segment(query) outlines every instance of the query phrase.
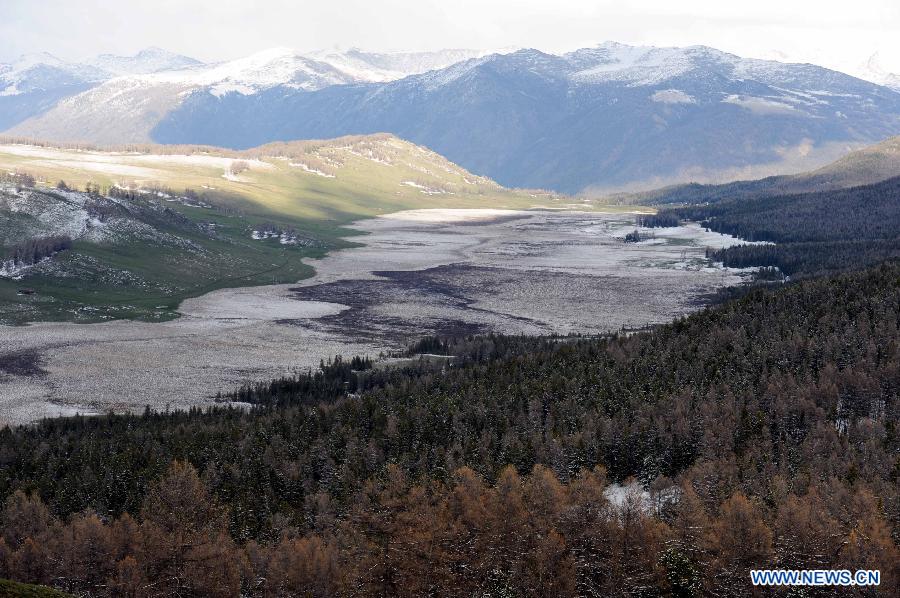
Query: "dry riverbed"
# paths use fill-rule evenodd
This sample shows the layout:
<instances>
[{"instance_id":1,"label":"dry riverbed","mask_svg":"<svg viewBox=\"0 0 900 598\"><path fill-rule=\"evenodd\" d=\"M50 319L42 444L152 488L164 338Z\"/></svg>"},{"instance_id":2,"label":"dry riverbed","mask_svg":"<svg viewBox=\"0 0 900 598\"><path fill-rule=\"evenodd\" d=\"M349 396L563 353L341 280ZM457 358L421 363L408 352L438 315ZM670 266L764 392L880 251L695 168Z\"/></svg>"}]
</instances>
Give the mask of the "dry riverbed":
<instances>
[{"instance_id":1,"label":"dry riverbed","mask_svg":"<svg viewBox=\"0 0 900 598\"><path fill-rule=\"evenodd\" d=\"M719 287L739 282L742 273L712 265L704 257L704 248L730 245L736 241L693 225L652 231L656 237L631 245L621 240L634 227L632 215L569 212L480 210L417 210L364 221L353 226L370 234L356 239L365 246L339 251L313 263L318 275L298 284L223 290L183 302L178 320L162 323L119 321L97 324L36 323L25 327L0 327L0 423L23 423L47 416L143 409L145 405L161 409L210 404L216 392L229 390L247 380L262 380L317 366L321 359L336 355L369 354L396 349L424 335L489 332L537 334L580 332L593 333L663 322L697 308L701 297Z\"/></svg>"}]
</instances>

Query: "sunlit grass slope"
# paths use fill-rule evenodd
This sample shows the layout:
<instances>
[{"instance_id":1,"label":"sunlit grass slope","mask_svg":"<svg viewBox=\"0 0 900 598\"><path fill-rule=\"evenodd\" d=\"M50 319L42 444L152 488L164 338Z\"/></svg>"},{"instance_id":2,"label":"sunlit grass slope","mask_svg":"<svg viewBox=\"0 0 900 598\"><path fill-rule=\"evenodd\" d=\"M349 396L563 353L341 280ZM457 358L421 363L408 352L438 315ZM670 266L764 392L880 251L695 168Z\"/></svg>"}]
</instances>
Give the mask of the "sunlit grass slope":
<instances>
[{"instance_id":1,"label":"sunlit grass slope","mask_svg":"<svg viewBox=\"0 0 900 598\"><path fill-rule=\"evenodd\" d=\"M30 172L50 184L63 179L80 187L91 181L104 186L161 184L176 190L188 188L218 192L220 202L230 203L246 212L295 218L344 222L363 216L371 216L404 209L461 207L524 208L538 206L557 206L566 200L561 196L545 193L505 189L489 179L476 176L429 150L387 134L380 134L323 141L276 143L241 152L194 146L143 146L116 152L5 143L0 144L0 168ZM244 162L250 168L232 176L227 172L234 162Z\"/></svg>"}]
</instances>

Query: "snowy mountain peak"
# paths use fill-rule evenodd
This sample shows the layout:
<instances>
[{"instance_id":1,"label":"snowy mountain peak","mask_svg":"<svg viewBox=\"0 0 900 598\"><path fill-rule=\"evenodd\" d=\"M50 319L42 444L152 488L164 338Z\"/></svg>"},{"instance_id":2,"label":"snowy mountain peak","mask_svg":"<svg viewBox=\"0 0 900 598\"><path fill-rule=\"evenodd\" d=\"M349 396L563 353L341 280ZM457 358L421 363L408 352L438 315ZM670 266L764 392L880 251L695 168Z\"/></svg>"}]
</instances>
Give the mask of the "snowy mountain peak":
<instances>
[{"instance_id":1,"label":"snowy mountain peak","mask_svg":"<svg viewBox=\"0 0 900 598\"><path fill-rule=\"evenodd\" d=\"M745 58L710 47L700 45L679 47L632 46L615 42L606 42L595 47L575 51L564 55L574 70L570 76L579 83L594 84L606 82L617 82L632 86L653 86L692 73L714 73L730 80L753 80L772 85L782 85L793 81L805 71L821 76L826 70L809 64L790 63L782 61Z\"/></svg>"},{"instance_id":2,"label":"snowy mountain peak","mask_svg":"<svg viewBox=\"0 0 900 598\"><path fill-rule=\"evenodd\" d=\"M47 52L35 52L21 55L16 61L12 63L13 68L17 70L25 70L40 65L44 65L58 67L66 66L68 64L54 55Z\"/></svg>"},{"instance_id":3,"label":"snowy mountain peak","mask_svg":"<svg viewBox=\"0 0 900 598\"><path fill-rule=\"evenodd\" d=\"M122 56L107 54L99 55L87 63L114 76L150 74L164 71L184 69L200 66L201 62L189 57L181 55L156 47L148 47L131 56Z\"/></svg>"},{"instance_id":4,"label":"snowy mountain peak","mask_svg":"<svg viewBox=\"0 0 900 598\"><path fill-rule=\"evenodd\" d=\"M41 52L22 55L14 62L0 66L0 97L14 96L30 92L48 90L97 82L107 78L107 74L92 66L67 62L47 52Z\"/></svg>"},{"instance_id":5,"label":"snowy mountain peak","mask_svg":"<svg viewBox=\"0 0 900 598\"><path fill-rule=\"evenodd\" d=\"M144 58L157 58L162 57L169 58L181 56L177 54L156 46L150 46L141 50L135 54L135 57Z\"/></svg>"},{"instance_id":6,"label":"snowy mountain peak","mask_svg":"<svg viewBox=\"0 0 900 598\"><path fill-rule=\"evenodd\" d=\"M889 71L883 64L883 58L879 52L875 52L861 65L856 70L855 74L861 78L883 85L890 87L896 90L900 91L900 75Z\"/></svg>"},{"instance_id":7,"label":"snowy mountain peak","mask_svg":"<svg viewBox=\"0 0 900 598\"><path fill-rule=\"evenodd\" d=\"M199 77L190 79L203 85L211 86L214 95L236 92L246 95L258 90L282 85L294 88L312 90L330 85L353 82L353 77L341 72L330 65L301 55L291 48L277 47L258 52L247 57L216 65L199 73Z\"/></svg>"},{"instance_id":8,"label":"snowy mountain peak","mask_svg":"<svg viewBox=\"0 0 900 598\"><path fill-rule=\"evenodd\" d=\"M344 51L336 49L304 53L288 47L273 47L236 60L174 71L163 71L146 78L147 83L172 83L208 89L213 95L220 96L233 92L248 96L264 89L280 86L311 91L332 85L394 81L407 76L441 68L483 53L470 50L450 50L435 52L403 53L371 53L355 48Z\"/></svg>"}]
</instances>

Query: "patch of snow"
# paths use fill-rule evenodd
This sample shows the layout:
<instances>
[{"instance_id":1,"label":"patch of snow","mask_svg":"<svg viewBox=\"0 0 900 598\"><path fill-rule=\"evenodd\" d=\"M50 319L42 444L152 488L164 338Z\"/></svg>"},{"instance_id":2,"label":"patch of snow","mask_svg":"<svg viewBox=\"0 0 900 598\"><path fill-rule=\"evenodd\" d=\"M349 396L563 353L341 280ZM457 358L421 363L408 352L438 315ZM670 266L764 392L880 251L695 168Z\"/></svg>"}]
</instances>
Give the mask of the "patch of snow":
<instances>
[{"instance_id":1,"label":"patch of snow","mask_svg":"<svg viewBox=\"0 0 900 598\"><path fill-rule=\"evenodd\" d=\"M401 184L419 189L428 189L427 187L413 181L402 181Z\"/></svg>"},{"instance_id":2,"label":"patch of snow","mask_svg":"<svg viewBox=\"0 0 900 598\"><path fill-rule=\"evenodd\" d=\"M651 97L651 101L668 104L695 104L696 100L690 95L683 91L675 89L668 89L655 92Z\"/></svg>"},{"instance_id":3,"label":"patch of snow","mask_svg":"<svg viewBox=\"0 0 900 598\"><path fill-rule=\"evenodd\" d=\"M14 82L0 92L0 97L10 96L17 95L21 93L17 86L17 82Z\"/></svg>"},{"instance_id":4,"label":"patch of snow","mask_svg":"<svg viewBox=\"0 0 900 598\"><path fill-rule=\"evenodd\" d=\"M228 169L236 159L247 164L250 170L257 169L269 170L275 168L271 163L256 159L249 159L219 156L199 153L197 154L137 154L126 156L126 159L144 163L172 163L180 165L192 165Z\"/></svg>"},{"instance_id":5,"label":"patch of snow","mask_svg":"<svg viewBox=\"0 0 900 598\"><path fill-rule=\"evenodd\" d=\"M20 280L26 272L38 264L19 264L12 260L7 260L0 263L0 278L6 278L14 280ZM50 259L45 257L42 261Z\"/></svg>"},{"instance_id":6,"label":"patch of snow","mask_svg":"<svg viewBox=\"0 0 900 598\"><path fill-rule=\"evenodd\" d=\"M570 57L589 57L596 63L574 73L572 78L576 81L584 83L596 83L613 81L622 82L632 86L646 86L658 84L684 74L694 68L694 61L686 48L666 48L631 46L617 43L605 43L590 51L573 53Z\"/></svg>"},{"instance_id":7,"label":"patch of snow","mask_svg":"<svg viewBox=\"0 0 900 598\"><path fill-rule=\"evenodd\" d=\"M219 98L234 93L246 96L256 94L257 89L251 85L240 83L226 82L224 83L217 84L210 89L211 96L212 95Z\"/></svg>"},{"instance_id":8,"label":"patch of snow","mask_svg":"<svg viewBox=\"0 0 900 598\"><path fill-rule=\"evenodd\" d=\"M764 115L806 115L791 104L763 97L731 94L722 100L722 102L736 105L749 111L755 114Z\"/></svg>"},{"instance_id":9,"label":"patch of snow","mask_svg":"<svg viewBox=\"0 0 900 598\"><path fill-rule=\"evenodd\" d=\"M634 481L626 485L622 485L615 483L611 484L604 489L603 494L605 498L609 501L611 505L620 510L627 506L629 503L635 505L642 511L649 512L651 504L650 495L638 482Z\"/></svg>"},{"instance_id":10,"label":"patch of snow","mask_svg":"<svg viewBox=\"0 0 900 598\"><path fill-rule=\"evenodd\" d=\"M196 166L228 170L237 158L202 154L143 154L120 152L101 152L61 149L18 144L2 144L0 150L4 153L41 160L43 164L51 166L58 165L118 175L160 179L165 173L153 167L164 165ZM250 170L257 169L268 170L273 169L274 165L258 159L239 159L246 164Z\"/></svg>"},{"instance_id":11,"label":"patch of snow","mask_svg":"<svg viewBox=\"0 0 900 598\"><path fill-rule=\"evenodd\" d=\"M336 175L332 174L326 173L320 170L312 168L303 163L290 162L289 164L290 166L299 168L309 173L313 174L327 178L336 178Z\"/></svg>"},{"instance_id":12,"label":"patch of snow","mask_svg":"<svg viewBox=\"0 0 900 598\"><path fill-rule=\"evenodd\" d=\"M438 189L429 187L412 181L402 181L401 184L407 186L412 187L418 189L421 193L429 195L452 194L452 193L442 189Z\"/></svg>"}]
</instances>

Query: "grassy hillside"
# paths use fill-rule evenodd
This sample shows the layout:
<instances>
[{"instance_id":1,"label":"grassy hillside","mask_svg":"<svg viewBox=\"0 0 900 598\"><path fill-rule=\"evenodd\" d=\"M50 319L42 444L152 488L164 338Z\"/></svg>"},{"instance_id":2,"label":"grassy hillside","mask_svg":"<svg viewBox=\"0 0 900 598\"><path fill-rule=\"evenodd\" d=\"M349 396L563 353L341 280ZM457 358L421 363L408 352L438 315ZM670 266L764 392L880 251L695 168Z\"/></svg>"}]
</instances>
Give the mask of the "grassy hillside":
<instances>
[{"instance_id":1,"label":"grassy hillside","mask_svg":"<svg viewBox=\"0 0 900 598\"><path fill-rule=\"evenodd\" d=\"M650 205L711 203L729 199L745 199L765 196L836 190L876 183L900 175L900 137L892 137L882 142L850 153L835 162L813 171L794 175L774 176L756 180L737 181L718 185L693 184L677 185L639 193L619 195L613 199L618 203Z\"/></svg>"},{"instance_id":2,"label":"grassy hillside","mask_svg":"<svg viewBox=\"0 0 900 598\"><path fill-rule=\"evenodd\" d=\"M346 222L356 218L412 208L469 207L520 208L559 201L560 196L507 190L487 178L475 176L427 149L386 134L340 138L332 140L276 143L240 152L200 146L133 146L120 148L116 151L0 143L0 168L10 171L24 170L53 185L60 179L81 186L91 181L103 187L115 185L164 185L176 190L190 188L215 192L220 206L230 204L246 213ZM226 179L227 171L235 161L245 162L249 169Z\"/></svg>"},{"instance_id":3,"label":"grassy hillside","mask_svg":"<svg viewBox=\"0 0 900 598\"><path fill-rule=\"evenodd\" d=\"M174 317L179 301L217 288L295 281L313 273L301 260L349 244L344 238L353 232L340 227L354 220L405 209L482 207L522 209L538 206L562 207L568 199L547 193L510 190L470 173L426 149L386 134L324 141L272 144L240 153L205 147L131 147L105 151L94 148L63 148L5 142L0 148L0 257L2 263L25 243L60 235L71 237L72 247L32 266L9 268L0 281L0 323L18 323L42 319L92 321L123 317L156 320ZM56 188L62 180L70 190Z\"/></svg>"},{"instance_id":4,"label":"grassy hillside","mask_svg":"<svg viewBox=\"0 0 900 598\"><path fill-rule=\"evenodd\" d=\"M0 598L65 598L70 597L70 595L48 587L28 584L24 584L2 579L0 579Z\"/></svg>"}]
</instances>

